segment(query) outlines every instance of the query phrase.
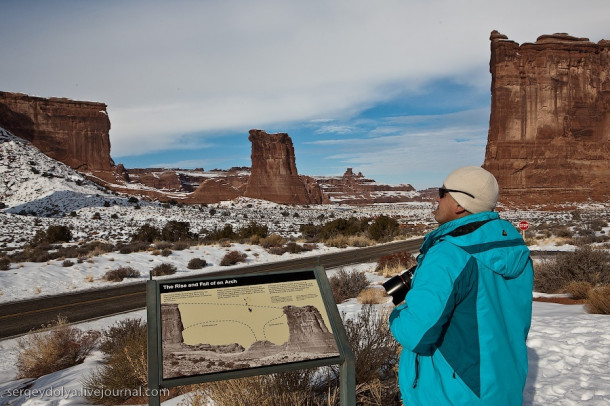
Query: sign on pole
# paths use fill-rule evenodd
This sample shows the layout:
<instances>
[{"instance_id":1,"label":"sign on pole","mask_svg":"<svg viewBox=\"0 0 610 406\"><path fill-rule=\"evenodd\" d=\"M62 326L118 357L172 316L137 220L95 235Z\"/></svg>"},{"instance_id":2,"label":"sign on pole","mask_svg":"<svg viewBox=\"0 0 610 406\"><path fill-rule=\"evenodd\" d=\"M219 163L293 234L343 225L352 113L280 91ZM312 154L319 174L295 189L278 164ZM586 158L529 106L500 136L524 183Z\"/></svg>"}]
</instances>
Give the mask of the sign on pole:
<instances>
[{"instance_id":1,"label":"sign on pole","mask_svg":"<svg viewBox=\"0 0 610 406\"><path fill-rule=\"evenodd\" d=\"M340 376L340 405L355 405L355 376L353 355L324 270L319 267L314 269L242 275L232 275L228 272L222 276L187 280L152 280L147 283L149 389L154 390L177 386L336 364L342 364ZM159 405L159 397L150 397L149 405Z\"/></svg>"},{"instance_id":2,"label":"sign on pole","mask_svg":"<svg viewBox=\"0 0 610 406\"><path fill-rule=\"evenodd\" d=\"M525 231L529 228L529 224L527 221L523 220L519 223L518 227L522 232L523 239L524 237L525 239Z\"/></svg>"}]
</instances>

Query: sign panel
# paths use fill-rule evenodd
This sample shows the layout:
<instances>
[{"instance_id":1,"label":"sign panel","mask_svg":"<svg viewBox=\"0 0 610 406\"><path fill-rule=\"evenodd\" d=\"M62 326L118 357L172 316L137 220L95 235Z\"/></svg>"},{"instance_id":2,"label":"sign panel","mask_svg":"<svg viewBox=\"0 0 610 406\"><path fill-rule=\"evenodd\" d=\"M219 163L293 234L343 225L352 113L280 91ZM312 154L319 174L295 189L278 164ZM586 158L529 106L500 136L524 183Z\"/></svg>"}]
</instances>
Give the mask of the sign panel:
<instances>
[{"instance_id":1,"label":"sign panel","mask_svg":"<svg viewBox=\"0 0 610 406\"><path fill-rule=\"evenodd\" d=\"M296 272L226 277L182 281L158 282L160 298L161 322L160 326L162 365L161 379L163 380L299 362L341 356L314 270Z\"/></svg>"},{"instance_id":2,"label":"sign panel","mask_svg":"<svg viewBox=\"0 0 610 406\"><path fill-rule=\"evenodd\" d=\"M529 223L526 221L524 220L520 222L518 226L520 230L521 229L523 231L527 230L529 227Z\"/></svg>"}]
</instances>

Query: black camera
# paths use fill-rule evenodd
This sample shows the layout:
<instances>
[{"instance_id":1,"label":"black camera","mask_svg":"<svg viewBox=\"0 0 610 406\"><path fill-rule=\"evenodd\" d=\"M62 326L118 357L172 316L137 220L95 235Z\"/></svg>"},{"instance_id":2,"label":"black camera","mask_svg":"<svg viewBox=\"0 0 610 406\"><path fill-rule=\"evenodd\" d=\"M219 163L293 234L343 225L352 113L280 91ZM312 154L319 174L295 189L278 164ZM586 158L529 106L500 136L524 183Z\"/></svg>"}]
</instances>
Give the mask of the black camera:
<instances>
[{"instance_id":1,"label":"black camera","mask_svg":"<svg viewBox=\"0 0 610 406\"><path fill-rule=\"evenodd\" d=\"M395 306L401 303L405 298L411 286L411 282L416 266L414 266L399 274L394 276L383 283L382 285L386 292L392 297L392 301Z\"/></svg>"}]
</instances>

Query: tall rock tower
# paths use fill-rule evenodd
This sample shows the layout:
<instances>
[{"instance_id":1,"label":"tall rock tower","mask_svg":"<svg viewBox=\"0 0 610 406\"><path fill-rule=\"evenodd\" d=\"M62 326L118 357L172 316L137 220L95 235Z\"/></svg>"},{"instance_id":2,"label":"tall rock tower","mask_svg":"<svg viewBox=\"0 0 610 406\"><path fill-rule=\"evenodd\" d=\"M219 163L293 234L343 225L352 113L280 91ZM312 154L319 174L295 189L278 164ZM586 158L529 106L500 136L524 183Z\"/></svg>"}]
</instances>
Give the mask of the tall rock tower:
<instances>
[{"instance_id":1,"label":"tall rock tower","mask_svg":"<svg viewBox=\"0 0 610 406\"><path fill-rule=\"evenodd\" d=\"M491 51L490 70L492 77L491 91L492 95L490 123L484 167L497 177L503 199L532 203L595 200L607 200L610 195L610 41L604 40L594 43L585 38L577 38L564 34L542 35L533 43L518 44L494 30L491 34Z\"/></svg>"},{"instance_id":2,"label":"tall rock tower","mask_svg":"<svg viewBox=\"0 0 610 406\"><path fill-rule=\"evenodd\" d=\"M249 178L244 195L248 197L262 199L285 204L302 204L321 203L322 193L320 189L306 183L298 174L295 161L295 155L292 141L287 133L268 134L264 131L254 129L249 131L249 139L252 144L251 158L252 162L251 174Z\"/></svg>"}]
</instances>

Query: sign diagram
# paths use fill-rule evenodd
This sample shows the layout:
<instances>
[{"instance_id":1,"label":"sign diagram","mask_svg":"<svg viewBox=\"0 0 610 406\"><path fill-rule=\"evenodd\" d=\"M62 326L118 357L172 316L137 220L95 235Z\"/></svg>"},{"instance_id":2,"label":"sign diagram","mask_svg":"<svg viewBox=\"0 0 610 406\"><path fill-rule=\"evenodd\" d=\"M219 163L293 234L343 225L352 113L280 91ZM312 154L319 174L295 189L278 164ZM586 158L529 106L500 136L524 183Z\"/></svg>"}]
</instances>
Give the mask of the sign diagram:
<instances>
[{"instance_id":1,"label":"sign diagram","mask_svg":"<svg viewBox=\"0 0 610 406\"><path fill-rule=\"evenodd\" d=\"M166 379L244 369L338 356L339 352L318 284L313 270L289 273L234 277L183 282L160 283L162 366L162 378Z\"/></svg>"}]
</instances>

